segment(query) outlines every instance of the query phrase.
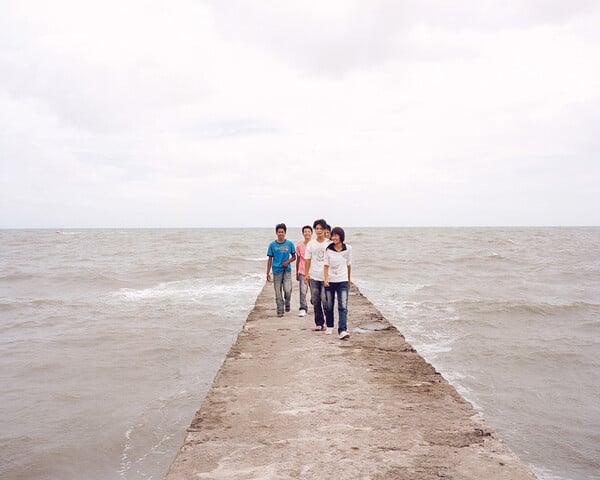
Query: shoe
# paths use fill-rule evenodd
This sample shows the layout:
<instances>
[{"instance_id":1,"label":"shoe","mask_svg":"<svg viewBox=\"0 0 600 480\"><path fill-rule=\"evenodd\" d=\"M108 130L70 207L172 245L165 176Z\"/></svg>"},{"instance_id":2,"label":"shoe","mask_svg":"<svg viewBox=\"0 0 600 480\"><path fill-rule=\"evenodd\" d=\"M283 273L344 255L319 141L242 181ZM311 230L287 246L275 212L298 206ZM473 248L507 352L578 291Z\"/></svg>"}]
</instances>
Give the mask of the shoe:
<instances>
[{"instance_id":1,"label":"shoe","mask_svg":"<svg viewBox=\"0 0 600 480\"><path fill-rule=\"evenodd\" d=\"M326 329L326 327L321 325L322 326L316 326L311 330L316 331L325 331Z\"/></svg>"},{"instance_id":2,"label":"shoe","mask_svg":"<svg viewBox=\"0 0 600 480\"><path fill-rule=\"evenodd\" d=\"M279 313L278 312L277 317L283 317L284 316L283 313Z\"/></svg>"},{"instance_id":3,"label":"shoe","mask_svg":"<svg viewBox=\"0 0 600 480\"><path fill-rule=\"evenodd\" d=\"M285 308L285 312L290 312L290 306L286 306Z\"/></svg>"},{"instance_id":4,"label":"shoe","mask_svg":"<svg viewBox=\"0 0 600 480\"><path fill-rule=\"evenodd\" d=\"M303 317L306 316L306 312L303 308L302 310L300 310L298 315L299 317Z\"/></svg>"},{"instance_id":5,"label":"shoe","mask_svg":"<svg viewBox=\"0 0 600 480\"><path fill-rule=\"evenodd\" d=\"M348 331L342 331L339 335L339 339L342 340L349 338L350 335Z\"/></svg>"},{"instance_id":6,"label":"shoe","mask_svg":"<svg viewBox=\"0 0 600 480\"><path fill-rule=\"evenodd\" d=\"M325 332L326 335L331 335L333 332L333 328L326 327Z\"/></svg>"}]
</instances>

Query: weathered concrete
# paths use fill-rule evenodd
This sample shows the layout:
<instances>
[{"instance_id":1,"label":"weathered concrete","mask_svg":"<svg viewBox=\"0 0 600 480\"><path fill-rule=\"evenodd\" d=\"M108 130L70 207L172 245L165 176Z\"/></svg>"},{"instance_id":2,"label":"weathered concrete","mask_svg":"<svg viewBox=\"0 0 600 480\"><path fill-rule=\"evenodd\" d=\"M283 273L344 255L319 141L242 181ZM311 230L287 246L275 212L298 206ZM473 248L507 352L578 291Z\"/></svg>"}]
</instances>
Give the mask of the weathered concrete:
<instances>
[{"instance_id":1,"label":"weathered concrete","mask_svg":"<svg viewBox=\"0 0 600 480\"><path fill-rule=\"evenodd\" d=\"M341 341L336 336L310 330L314 326L312 314L302 318L297 316L297 289L291 311L282 318L276 318L272 284L267 284L257 299L256 305L221 367L207 396L193 421L183 444L166 476L166 480L201 479L289 479L483 479L530 480L536 478L445 379L406 342L403 337L357 289L352 288L349 305L350 339Z\"/></svg>"}]
</instances>

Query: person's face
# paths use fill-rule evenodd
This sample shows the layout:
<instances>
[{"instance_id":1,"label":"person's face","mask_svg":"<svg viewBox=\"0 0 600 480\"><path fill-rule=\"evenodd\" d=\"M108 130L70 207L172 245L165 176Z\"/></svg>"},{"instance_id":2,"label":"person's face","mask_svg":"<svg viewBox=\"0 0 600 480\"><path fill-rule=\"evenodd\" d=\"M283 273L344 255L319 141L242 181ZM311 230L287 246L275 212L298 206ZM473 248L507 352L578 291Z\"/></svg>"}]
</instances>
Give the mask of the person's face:
<instances>
[{"instance_id":1,"label":"person's face","mask_svg":"<svg viewBox=\"0 0 600 480\"><path fill-rule=\"evenodd\" d=\"M341 240L338 234L336 233L331 236L331 239L334 244L337 245L341 243Z\"/></svg>"},{"instance_id":2,"label":"person's face","mask_svg":"<svg viewBox=\"0 0 600 480\"><path fill-rule=\"evenodd\" d=\"M322 226L321 225L318 225L315 227L315 231L317 238L322 239L324 236L324 230Z\"/></svg>"},{"instance_id":3,"label":"person's face","mask_svg":"<svg viewBox=\"0 0 600 480\"><path fill-rule=\"evenodd\" d=\"M278 241L281 243L282 242L285 240L286 233L284 229L280 228L276 231Z\"/></svg>"},{"instance_id":4,"label":"person's face","mask_svg":"<svg viewBox=\"0 0 600 480\"><path fill-rule=\"evenodd\" d=\"M303 235L305 240L309 241L312 237L312 232L309 228L305 228L304 230L303 228Z\"/></svg>"},{"instance_id":5,"label":"person's face","mask_svg":"<svg viewBox=\"0 0 600 480\"><path fill-rule=\"evenodd\" d=\"M324 233L325 238L328 238L329 239L331 235L331 234L330 230L325 230Z\"/></svg>"}]
</instances>

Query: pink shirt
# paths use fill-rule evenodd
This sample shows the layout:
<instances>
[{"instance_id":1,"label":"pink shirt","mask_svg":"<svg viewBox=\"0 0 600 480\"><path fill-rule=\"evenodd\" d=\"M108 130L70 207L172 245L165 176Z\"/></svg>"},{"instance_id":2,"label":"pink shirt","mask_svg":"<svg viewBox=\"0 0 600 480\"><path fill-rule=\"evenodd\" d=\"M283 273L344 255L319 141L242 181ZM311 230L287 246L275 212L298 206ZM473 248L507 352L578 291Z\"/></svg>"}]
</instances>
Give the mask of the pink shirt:
<instances>
[{"instance_id":1,"label":"pink shirt","mask_svg":"<svg viewBox=\"0 0 600 480\"><path fill-rule=\"evenodd\" d=\"M305 256L306 246L304 243L300 243L296 245L297 265L297 270L298 274L305 275Z\"/></svg>"}]
</instances>

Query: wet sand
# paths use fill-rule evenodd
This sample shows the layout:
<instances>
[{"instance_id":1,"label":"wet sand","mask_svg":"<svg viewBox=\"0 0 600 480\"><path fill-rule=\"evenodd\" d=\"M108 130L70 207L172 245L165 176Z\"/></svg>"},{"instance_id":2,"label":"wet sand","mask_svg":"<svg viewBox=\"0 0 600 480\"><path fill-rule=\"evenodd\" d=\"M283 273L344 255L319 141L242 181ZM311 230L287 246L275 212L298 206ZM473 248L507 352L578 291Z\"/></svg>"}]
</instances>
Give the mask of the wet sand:
<instances>
[{"instance_id":1,"label":"wet sand","mask_svg":"<svg viewBox=\"0 0 600 480\"><path fill-rule=\"evenodd\" d=\"M311 331L314 324L312 311L305 317L298 317L298 291L294 284L292 311L281 318L276 317L273 284L266 284L237 339L217 374L210 390L190 426L183 444L166 475L166 480L201 479L423 479L536 479L530 471L451 385L408 344L404 338L353 285L349 302L349 340L339 340L336 332L332 335Z\"/></svg>"}]
</instances>

